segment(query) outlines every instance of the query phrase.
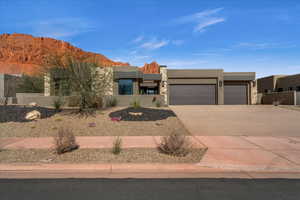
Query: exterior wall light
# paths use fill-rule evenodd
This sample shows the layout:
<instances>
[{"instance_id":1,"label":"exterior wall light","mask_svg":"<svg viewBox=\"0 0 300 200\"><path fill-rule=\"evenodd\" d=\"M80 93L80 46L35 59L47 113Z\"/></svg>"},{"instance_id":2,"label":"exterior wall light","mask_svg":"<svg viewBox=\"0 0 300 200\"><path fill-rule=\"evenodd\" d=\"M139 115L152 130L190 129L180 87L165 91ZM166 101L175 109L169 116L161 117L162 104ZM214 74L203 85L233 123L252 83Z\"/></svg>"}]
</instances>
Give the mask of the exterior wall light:
<instances>
[{"instance_id":1,"label":"exterior wall light","mask_svg":"<svg viewBox=\"0 0 300 200\"><path fill-rule=\"evenodd\" d=\"M221 80L219 80L219 87L222 87L223 85L223 81Z\"/></svg>"}]
</instances>

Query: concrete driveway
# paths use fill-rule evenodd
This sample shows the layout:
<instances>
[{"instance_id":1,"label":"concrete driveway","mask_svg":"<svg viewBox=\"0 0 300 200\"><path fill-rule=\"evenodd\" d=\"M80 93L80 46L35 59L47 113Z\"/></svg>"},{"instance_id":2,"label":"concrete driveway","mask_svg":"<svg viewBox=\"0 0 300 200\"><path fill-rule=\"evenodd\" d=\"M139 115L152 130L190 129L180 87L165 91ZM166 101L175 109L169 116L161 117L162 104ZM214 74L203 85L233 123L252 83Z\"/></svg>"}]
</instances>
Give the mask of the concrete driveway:
<instances>
[{"instance_id":1,"label":"concrete driveway","mask_svg":"<svg viewBox=\"0 0 300 200\"><path fill-rule=\"evenodd\" d=\"M300 136L300 111L290 110L274 106L254 105L249 106L245 105L242 106L238 105L231 106L227 105L218 105L214 106L170 106L189 131L194 135L207 136L266 136Z\"/></svg>"}]
</instances>

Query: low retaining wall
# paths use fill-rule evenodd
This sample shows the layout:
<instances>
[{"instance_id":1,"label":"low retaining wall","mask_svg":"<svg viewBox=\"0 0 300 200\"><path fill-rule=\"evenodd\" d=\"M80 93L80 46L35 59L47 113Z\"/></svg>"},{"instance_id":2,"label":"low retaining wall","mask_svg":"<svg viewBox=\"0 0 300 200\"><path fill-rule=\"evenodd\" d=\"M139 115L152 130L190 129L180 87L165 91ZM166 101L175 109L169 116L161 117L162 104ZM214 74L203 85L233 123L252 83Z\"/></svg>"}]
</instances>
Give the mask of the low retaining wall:
<instances>
[{"instance_id":1,"label":"low retaining wall","mask_svg":"<svg viewBox=\"0 0 300 200\"><path fill-rule=\"evenodd\" d=\"M140 105L146 107L156 106L154 102L159 101L161 104L161 106L164 106L165 104L163 95L118 95L114 96L106 96L104 100L104 106L108 100L112 98L116 98L117 102L117 106L129 106L132 102L136 100L139 101ZM31 102L35 102L40 106L48 107L52 107L55 100L59 98L58 96L45 96L44 97L42 93L17 93L16 98L9 98L8 104L12 104L11 103L15 104L26 105L30 104ZM78 106L79 102L79 98L74 96L64 96L66 97L61 97L64 104L63 106L71 107L75 107Z\"/></svg>"},{"instance_id":2,"label":"low retaining wall","mask_svg":"<svg viewBox=\"0 0 300 200\"><path fill-rule=\"evenodd\" d=\"M287 105L296 105L296 92L294 91L286 91L282 92L278 92L266 94L263 94L262 99L262 104L272 104L277 101L280 103L278 104Z\"/></svg>"},{"instance_id":3,"label":"low retaining wall","mask_svg":"<svg viewBox=\"0 0 300 200\"><path fill-rule=\"evenodd\" d=\"M136 100L139 101L140 105L146 107L148 107L155 106L155 102L154 100L161 102L161 106L163 106L165 105L164 100L164 96L162 95L117 95L112 97L118 99L117 100L117 106L129 106L132 102ZM112 98L111 97L107 97L110 98Z\"/></svg>"},{"instance_id":4,"label":"low retaining wall","mask_svg":"<svg viewBox=\"0 0 300 200\"><path fill-rule=\"evenodd\" d=\"M27 105L32 102L35 102L40 106L48 107L53 106L54 99L55 100L59 98L60 97L54 96L24 96L20 98L17 98L17 104L23 105Z\"/></svg>"}]
</instances>

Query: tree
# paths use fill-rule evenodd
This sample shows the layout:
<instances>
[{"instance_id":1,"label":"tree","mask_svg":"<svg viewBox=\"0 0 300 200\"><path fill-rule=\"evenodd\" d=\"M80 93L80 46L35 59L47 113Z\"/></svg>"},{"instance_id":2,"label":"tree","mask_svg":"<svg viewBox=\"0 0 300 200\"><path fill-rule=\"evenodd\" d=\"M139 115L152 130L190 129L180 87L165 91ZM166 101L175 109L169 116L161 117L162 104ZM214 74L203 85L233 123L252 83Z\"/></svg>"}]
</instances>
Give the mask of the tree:
<instances>
[{"instance_id":1,"label":"tree","mask_svg":"<svg viewBox=\"0 0 300 200\"><path fill-rule=\"evenodd\" d=\"M79 105L80 111L84 111L90 108L98 108L102 107L105 93L110 86L111 82L111 77L112 75L111 70L99 67L95 62L91 62L79 61L71 57L67 57L62 63L62 59L52 61L52 67L49 67L49 73L52 80L60 80L69 86L70 91L79 96L80 100L80 104Z\"/></svg>"}]
</instances>

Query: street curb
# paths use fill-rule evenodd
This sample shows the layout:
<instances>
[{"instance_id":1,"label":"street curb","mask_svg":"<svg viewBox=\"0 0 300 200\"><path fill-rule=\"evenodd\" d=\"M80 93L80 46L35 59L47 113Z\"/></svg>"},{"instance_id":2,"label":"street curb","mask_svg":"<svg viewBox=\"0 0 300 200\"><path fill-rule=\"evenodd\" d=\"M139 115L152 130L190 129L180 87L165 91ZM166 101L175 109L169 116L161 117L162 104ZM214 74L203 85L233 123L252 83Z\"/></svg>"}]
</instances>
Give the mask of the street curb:
<instances>
[{"instance_id":1,"label":"street curb","mask_svg":"<svg viewBox=\"0 0 300 200\"><path fill-rule=\"evenodd\" d=\"M200 167L195 164L39 164L31 165L21 164L17 165L9 164L0 164L0 179L25 179L48 178L237 178L248 179L271 178L287 178L300 179L300 170L289 171L285 170L275 170L250 171L227 169Z\"/></svg>"}]
</instances>

